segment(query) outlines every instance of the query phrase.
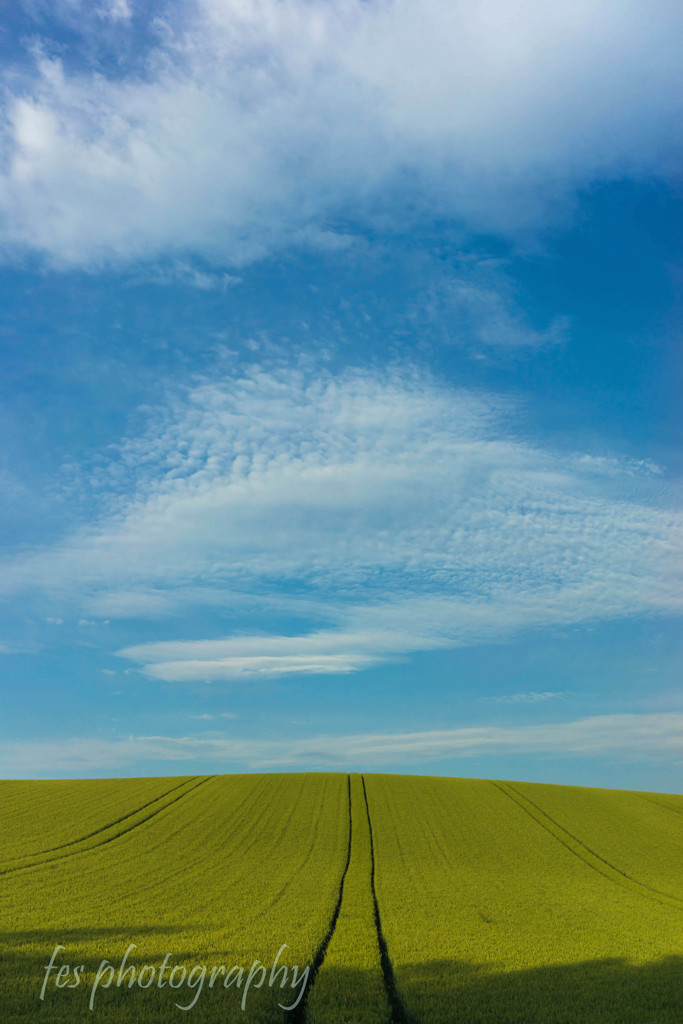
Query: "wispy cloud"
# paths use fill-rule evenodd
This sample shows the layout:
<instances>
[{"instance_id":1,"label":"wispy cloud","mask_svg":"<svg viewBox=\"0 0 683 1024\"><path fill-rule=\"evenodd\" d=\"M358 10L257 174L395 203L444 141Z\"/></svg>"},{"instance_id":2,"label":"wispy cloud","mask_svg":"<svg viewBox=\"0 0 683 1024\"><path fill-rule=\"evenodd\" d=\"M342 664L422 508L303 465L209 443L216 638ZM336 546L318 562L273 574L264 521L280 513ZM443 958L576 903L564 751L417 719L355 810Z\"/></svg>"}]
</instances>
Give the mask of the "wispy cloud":
<instances>
[{"instance_id":1,"label":"wispy cloud","mask_svg":"<svg viewBox=\"0 0 683 1024\"><path fill-rule=\"evenodd\" d=\"M224 271L217 271L204 267L200 267L187 260L177 260L169 264L153 265L135 275L132 279L134 283L146 283L157 284L165 287L179 285L189 287L202 291L224 291L241 283L241 277Z\"/></svg>"},{"instance_id":2,"label":"wispy cloud","mask_svg":"<svg viewBox=\"0 0 683 1024\"><path fill-rule=\"evenodd\" d=\"M222 712L217 714L205 713L193 715L189 717L195 720L213 721L217 718L234 719L237 717L235 713L227 712Z\"/></svg>"},{"instance_id":3,"label":"wispy cloud","mask_svg":"<svg viewBox=\"0 0 683 1024\"><path fill-rule=\"evenodd\" d=\"M0 641L0 655L27 654L35 654L41 650L41 644L29 641L22 643Z\"/></svg>"},{"instance_id":4,"label":"wispy cloud","mask_svg":"<svg viewBox=\"0 0 683 1024\"><path fill-rule=\"evenodd\" d=\"M143 762L194 762L214 771L233 766L250 769L327 768L370 768L400 762L406 764L489 755L552 755L556 757L615 757L630 761L670 760L679 756L683 743L683 713L661 713L645 715L604 715L568 722L505 728L487 726L389 734L320 735L303 739L266 740L260 739L236 739L216 734L179 737L157 736L131 736L125 739L107 740L83 738L56 742L40 741L6 744L0 753L0 776L13 777L112 771Z\"/></svg>"},{"instance_id":5,"label":"wispy cloud","mask_svg":"<svg viewBox=\"0 0 683 1024\"><path fill-rule=\"evenodd\" d=\"M248 636L212 641L176 641L139 645L119 651L121 656L144 664L146 673L153 677L169 681L218 680L235 680L266 676L297 674L334 674L351 672L367 667L381 660L378 652L385 648L396 654L397 638L376 632L357 633L321 632L305 636ZM418 645L426 642L420 637Z\"/></svg>"},{"instance_id":6,"label":"wispy cloud","mask_svg":"<svg viewBox=\"0 0 683 1024\"><path fill-rule=\"evenodd\" d=\"M84 601L84 606L89 613L114 619L140 617L145 618L160 618L172 614L178 603L177 596L170 592L166 592L153 588L146 588L137 586L123 591L111 590L92 594Z\"/></svg>"},{"instance_id":7,"label":"wispy cloud","mask_svg":"<svg viewBox=\"0 0 683 1024\"><path fill-rule=\"evenodd\" d=\"M530 691L514 694L483 697L479 700L484 703L500 703L523 704L545 702L549 700L560 699L567 695L565 691L546 691L540 692Z\"/></svg>"},{"instance_id":8,"label":"wispy cloud","mask_svg":"<svg viewBox=\"0 0 683 1024\"><path fill-rule=\"evenodd\" d=\"M505 352L522 349L529 350L562 344L567 340L570 324L568 316L558 315L544 328L539 330L532 327L515 300L511 287L498 260L484 259L461 259L461 264L447 270L438 266L439 260L431 260L429 280L406 315L418 330L426 328L430 333L438 332L444 342L482 351Z\"/></svg>"},{"instance_id":9,"label":"wispy cloud","mask_svg":"<svg viewBox=\"0 0 683 1024\"><path fill-rule=\"evenodd\" d=\"M410 369L376 373L348 372L338 375L309 370L255 370L245 377L200 385L153 418L148 433L124 444L112 468L112 512L53 548L4 560L0 592L8 596L23 590L58 594L61 608L67 594L91 613L163 616L188 603L237 602L255 623L245 636L127 648L124 653L161 679L232 679L271 674L349 672L410 651L495 638L531 627L654 612L675 613L681 611L681 517L667 493L667 483L646 465L553 452L513 436L514 411L493 396L451 390ZM271 602L285 598L290 612L305 605L311 626L297 636L265 636L259 617Z\"/></svg>"},{"instance_id":10,"label":"wispy cloud","mask_svg":"<svg viewBox=\"0 0 683 1024\"><path fill-rule=\"evenodd\" d=\"M132 9L129 0L110 0L101 7L102 16L114 22L125 21L129 21L132 16Z\"/></svg>"},{"instance_id":11,"label":"wispy cloud","mask_svg":"<svg viewBox=\"0 0 683 1024\"><path fill-rule=\"evenodd\" d=\"M512 11L506 0L484 0L474 6L442 0L381 2L280 0L227 4L220 0L200 0L155 9L146 33L147 54L127 73L111 63L92 69L79 57L51 56L47 46L35 47L34 72L8 71L1 123L5 154L0 180L3 244L38 250L56 264L89 264L191 250L234 263L255 258L285 243L327 246L347 243L329 227L336 220L369 222L405 212L452 215L477 230L515 232L546 221L564 195L598 179L677 173L683 85L680 57L682 26L678 7L667 0L640 2L577 0L550 4L536 0ZM80 23L90 26L86 45L92 49L93 21L117 35L120 50L125 52L125 32L141 28L127 0L111 0L101 4L59 4L77 38Z\"/></svg>"}]
</instances>

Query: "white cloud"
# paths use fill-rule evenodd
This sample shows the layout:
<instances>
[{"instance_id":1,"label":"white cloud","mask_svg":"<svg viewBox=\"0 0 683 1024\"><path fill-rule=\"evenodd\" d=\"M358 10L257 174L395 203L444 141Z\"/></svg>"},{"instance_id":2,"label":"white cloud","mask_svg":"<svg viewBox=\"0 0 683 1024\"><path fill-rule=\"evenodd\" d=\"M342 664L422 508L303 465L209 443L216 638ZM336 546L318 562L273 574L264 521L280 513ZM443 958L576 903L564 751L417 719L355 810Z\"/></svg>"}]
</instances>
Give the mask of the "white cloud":
<instances>
[{"instance_id":1,"label":"white cloud","mask_svg":"<svg viewBox=\"0 0 683 1024\"><path fill-rule=\"evenodd\" d=\"M175 595L152 589L137 588L121 591L106 591L92 595L85 600L84 605L87 611L98 616L106 616L114 619L144 617L152 617L157 618L172 614L177 602Z\"/></svg>"},{"instance_id":2,"label":"white cloud","mask_svg":"<svg viewBox=\"0 0 683 1024\"><path fill-rule=\"evenodd\" d=\"M112 77L39 54L35 76L9 72L1 127L5 152L0 181L4 244L37 250L61 266L153 257L161 253L197 251L220 262L253 259L283 244L346 245L348 228L337 235L333 224L396 215L405 226L404 201L419 213L454 216L476 230L514 232L545 222L565 195L598 179L676 174L679 169L683 75L680 57L683 23L680 6L668 0L534 0L514 7L506 0L482 0L474 5L452 0L333 0L248 0L237 5L220 0L199 0L191 5L172 5L155 21L157 42L144 67ZM113 0L97 10L120 25L131 23L126 0Z\"/></svg>"},{"instance_id":3,"label":"white cloud","mask_svg":"<svg viewBox=\"0 0 683 1024\"><path fill-rule=\"evenodd\" d=\"M298 674L311 675L348 673L375 663L378 658L330 654L314 657L303 656L273 657L253 655L249 657L199 661L185 660L146 666L147 675L164 680L187 682L204 679L217 680L234 680L244 678ZM293 638L305 646L306 638Z\"/></svg>"},{"instance_id":4,"label":"white cloud","mask_svg":"<svg viewBox=\"0 0 683 1024\"><path fill-rule=\"evenodd\" d=\"M194 288L201 291L224 291L228 288L240 284L242 279L238 276L224 271L219 272L205 268L201 269L188 260L177 260L169 265L158 265L147 268L132 279L136 283L150 283L165 286L181 285Z\"/></svg>"},{"instance_id":5,"label":"white cloud","mask_svg":"<svg viewBox=\"0 0 683 1024\"><path fill-rule=\"evenodd\" d=\"M296 637L254 635L185 644L146 645L124 652L162 679L229 679L297 672L347 672L412 651L502 637L530 627L648 613L681 613L682 521L664 479L645 466L547 451L511 434L513 411L494 397L451 390L410 370L336 375L307 370L254 371L245 377L196 386L179 403L153 417L149 433L123 445L111 479L125 489L112 499L112 513L49 549L3 561L0 589L7 596L26 589L71 596L98 615L167 615L187 604L232 603L260 629L259 613L278 600L295 613L299 603L312 623L326 622Z\"/></svg>"},{"instance_id":6,"label":"white cloud","mask_svg":"<svg viewBox=\"0 0 683 1024\"><path fill-rule=\"evenodd\" d=\"M33 654L38 653L41 649L41 645L37 643L29 641L21 643L8 642L0 641L0 655L5 654Z\"/></svg>"},{"instance_id":7,"label":"white cloud","mask_svg":"<svg viewBox=\"0 0 683 1024\"><path fill-rule=\"evenodd\" d=\"M0 776L17 777L121 770L141 762L200 762L213 772L234 764L242 768L283 770L299 767L366 769L394 763L414 763L489 755L535 755L609 757L635 761L678 759L683 742L683 713L640 714L605 715L569 722L503 728L488 726L391 734L322 735L306 738L277 740L235 739L220 735L175 737L137 736L109 741L85 738L60 741L34 741L6 744L0 753Z\"/></svg>"},{"instance_id":8,"label":"white cloud","mask_svg":"<svg viewBox=\"0 0 683 1024\"><path fill-rule=\"evenodd\" d=\"M549 691L539 692L531 691L508 695L492 696L480 698L481 702L490 703L510 703L514 704L521 703L537 703L555 699L562 698L566 695L564 691Z\"/></svg>"},{"instance_id":9,"label":"white cloud","mask_svg":"<svg viewBox=\"0 0 683 1024\"><path fill-rule=\"evenodd\" d=\"M329 631L305 636L245 636L213 641L172 641L138 645L118 652L121 656L144 664L146 673L153 677L169 681L218 680L235 680L267 676L295 674L335 674L356 671L380 661L378 652L387 648L396 655L397 637L379 633L346 633ZM417 646L425 644L421 637ZM401 646L405 649L406 637Z\"/></svg>"},{"instance_id":10,"label":"white cloud","mask_svg":"<svg viewBox=\"0 0 683 1024\"><path fill-rule=\"evenodd\" d=\"M130 3L126 0L110 0L100 8L102 16L114 22L123 21L129 21L133 13Z\"/></svg>"},{"instance_id":11,"label":"white cloud","mask_svg":"<svg viewBox=\"0 0 683 1024\"><path fill-rule=\"evenodd\" d=\"M479 349L506 351L523 348L534 349L563 343L568 336L569 318L557 315L544 330L534 329L517 306L508 283L498 267L498 261L483 260L470 267L462 266L456 271L432 270L428 287L421 294L408 315L418 329L426 326L431 332L439 330L445 341Z\"/></svg>"},{"instance_id":12,"label":"white cloud","mask_svg":"<svg viewBox=\"0 0 683 1024\"><path fill-rule=\"evenodd\" d=\"M189 717L195 720L212 721L217 718L232 719L237 719L237 714L230 712L223 712L216 714L205 713L193 715Z\"/></svg>"}]
</instances>

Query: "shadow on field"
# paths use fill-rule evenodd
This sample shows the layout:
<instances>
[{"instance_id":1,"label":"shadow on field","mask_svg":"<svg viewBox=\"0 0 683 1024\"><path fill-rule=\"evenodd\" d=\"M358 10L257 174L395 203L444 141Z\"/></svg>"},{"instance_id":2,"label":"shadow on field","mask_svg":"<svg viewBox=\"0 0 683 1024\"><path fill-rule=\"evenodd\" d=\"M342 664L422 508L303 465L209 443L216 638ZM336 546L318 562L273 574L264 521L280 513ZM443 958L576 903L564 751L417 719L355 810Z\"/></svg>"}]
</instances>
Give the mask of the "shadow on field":
<instances>
[{"instance_id":1,"label":"shadow on field","mask_svg":"<svg viewBox=\"0 0 683 1024\"><path fill-rule=\"evenodd\" d=\"M683 956L670 956L645 965L635 965L623 959L603 959L558 966L546 966L512 972L496 972L479 965L450 961L434 962L420 966L404 966L395 972L403 1005L408 1009L408 1019L432 1024L463 1021L467 1024L681 1024L683 1020Z\"/></svg>"},{"instance_id":2,"label":"shadow on field","mask_svg":"<svg viewBox=\"0 0 683 1024\"><path fill-rule=\"evenodd\" d=\"M497 972L486 966L450 960L394 967L407 1024L681 1024L683 1020L683 956L670 956L640 967L622 959L605 959L560 966L549 966L510 972ZM165 928L104 928L61 932L37 931L0 935L0 1020L5 1024L77 1024L82 1021L92 1024L171 1024L185 1020L196 1024L282 1024L292 1020L293 1014L278 1009L278 1002L290 1002L292 997L278 988L251 989L242 1012L240 989L204 985L192 1009L185 1012L174 1004L187 1004L196 991L184 985L177 993L154 985L149 989L117 987L99 990L92 1013L88 1005L92 979L102 957L107 957L117 968L129 942L139 942L141 955L130 962L159 964L161 958L142 954L144 936L172 930ZM363 1024L383 1019L381 1008L368 1006L356 996L373 991L367 972L323 966L328 991L335 994L326 1003L324 1020L316 1018L315 1024ZM57 990L52 982L42 1003L39 998L46 965L57 942L67 947L59 963L84 963L90 980L78 988ZM172 964L242 964L247 972L252 960L235 953L175 948ZM188 947L190 937L177 928L177 943Z\"/></svg>"},{"instance_id":3,"label":"shadow on field","mask_svg":"<svg viewBox=\"0 0 683 1024\"><path fill-rule=\"evenodd\" d=\"M182 926L164 926L43 929L0 933L0 1024L169 1024L174 1021L207 1024L234 1022L246 1024L291 1024L293 1014L278 1009L278 1002L292 1004L301 988L281 990L277 985L250 988L242 1011L244 984L255 955L207 948L202 937ZM213 989L208 986L209 971L217 965L244 969L240 987L233 982L226 990L221 975ZM125 978L117 985L122 960L131 942L138 946L128 957L124 967L134 967L136 974L130 987ZM106 976L93 995L93 984L104 959L113 967L112 983L107 987ZM200 972L203 965L207 966L205 981L190 984L187 979L194 967ZM155 968L151 985L140 986L139 979L143 968ZM65 947L57 952L41 998L47 967L58 944ZM170 956L161 987L156 983L167 952ZM180 982L173 990L168 981L172 969L176 967ZM272 957L264 959L265 969L270 972ZM67 968L58 986L58 968ZM83 973L77 982L76 968L83 965Z\"/></svg>"}]
</instances>

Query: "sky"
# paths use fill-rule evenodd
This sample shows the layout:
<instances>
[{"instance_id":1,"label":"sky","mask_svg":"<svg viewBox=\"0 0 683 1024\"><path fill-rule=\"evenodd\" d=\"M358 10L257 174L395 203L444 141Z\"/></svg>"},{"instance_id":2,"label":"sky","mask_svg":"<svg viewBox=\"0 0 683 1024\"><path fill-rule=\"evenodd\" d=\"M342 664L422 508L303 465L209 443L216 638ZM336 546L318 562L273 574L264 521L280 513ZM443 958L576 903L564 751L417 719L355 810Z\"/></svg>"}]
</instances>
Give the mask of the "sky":
<instances>
[{"instance_id":1,"label":"sky","mask_svg":"<svg viewBox=\"0 0 683 1024\"><path fill-rule=\"evenodd\" d=\"M0 20L0 777L59 778L317 770L399 772L681 792L683 773L683 447L681 327L683 320L683 7L669 0L181 0L17 0Z\"/></svg>"}]
</instances>

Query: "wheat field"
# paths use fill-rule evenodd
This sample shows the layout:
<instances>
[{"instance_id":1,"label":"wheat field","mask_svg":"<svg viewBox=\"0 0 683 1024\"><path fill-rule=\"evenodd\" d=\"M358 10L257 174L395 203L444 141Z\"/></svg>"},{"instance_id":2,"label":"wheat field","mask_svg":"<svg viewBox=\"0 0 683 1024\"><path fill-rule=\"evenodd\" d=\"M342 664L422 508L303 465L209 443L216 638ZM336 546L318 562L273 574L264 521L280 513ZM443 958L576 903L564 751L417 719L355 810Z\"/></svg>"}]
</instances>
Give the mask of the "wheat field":
<instances>
[{"instance_id":1,"label":"wheat field","mask_svg":"<svg viewBox=\"0 0 683 1024\"><path fill-rule=\"evenodd\" d=\"M0 783L0 995L3 1024L71 1024L78 1020L162 1024L176 1020L311 1024L679 1024L683 1017L683 797L512 782L344 773L303 773L116 780Z\"/></svg>"}]
</instances>

